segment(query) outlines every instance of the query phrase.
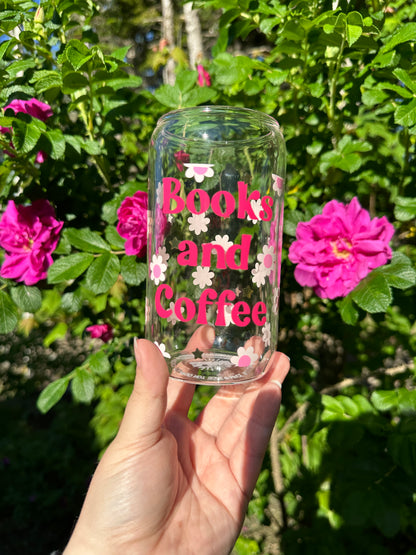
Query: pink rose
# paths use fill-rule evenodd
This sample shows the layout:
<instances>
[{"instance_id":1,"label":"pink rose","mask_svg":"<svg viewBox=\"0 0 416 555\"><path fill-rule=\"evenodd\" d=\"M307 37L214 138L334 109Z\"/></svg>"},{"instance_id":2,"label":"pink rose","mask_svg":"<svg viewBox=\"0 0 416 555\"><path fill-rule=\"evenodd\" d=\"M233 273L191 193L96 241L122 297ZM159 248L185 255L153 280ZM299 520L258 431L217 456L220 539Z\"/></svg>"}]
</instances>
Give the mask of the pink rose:
<instances>
[{"instance_id":1,"label":"pink rose","mask_svg":"<svg viewBox=\"0 0 416 555\"><path fill-rule=\"evenodd\" d=\"M128 197L124 199L117 213L119 220L117 226L117 230L120 236L127 239L125 246L125 251L127 255L135 255L142 256L146 253L147 233L147 217L148 197L146 192L138 191L132 197Z\"/></svg>"},{"instance_id":2,"label":"pink rose","mask_svg":"<svg viewBox=\"0 0 416 555\"><path fill-rule=\"evenodd\" d=\"M86 331L89 332L92 338L97 338L101 339L105 343L109 342L113 337L113 331L112 327L108 324L96 324L86 328Z\"/></svg>"},{"instance_id":3,"label":"pink rose","mask_svg":"<svg viewBox=\"0 0 416 555\"><path fill-rule=\"evenodd\" d=\"M26 113L37 119L38 119L44 122L53 115L53 111L49 105L34 98L27 100L20 100L16 99L6 106L3 110L11 109L15 114L20 113ZM35 162L42 163L47 159L47 154L42 151L38 151ZM12 128L4 127L0 127L0 133L4 134L7 133L12 133Z\"/></svg>"},{"instance_id":4,"label":"pink rose","mask_svg":"<svg viewBox=\"0 0 416 555\"><path fill-rule=\"evenodd\" d=\"M297 225L296 239L289 248L289 259L297 265L294 274L296 279L300 285L312 287L317 295L324 298L344 297L351 291L374 269L385 264L393 256L389 244L394 232L394 228L385 217L371 219L370 214L361 207L356 197L347 205L334 200L326 204L321 215L314 216L309 222L302 222Z\"/></svg>"},{"instance_id":5,"label":"pink rose","mask_svg":"<svg viewBox=\"0 0 416 555\"><path fill-rule=\"evenodd\" d=\"M53 261L51 254L56 248L63 223L55 219L55 213L53 208L47 200L42 199L34 201L30 206L15 205L14 201L9 201L6 209L0 221L0 245L5 251L5 259L0 271L2 277L22 281L27 285L32 285L47 277L47 270Z\"/></svg>"},{"instance_id":6,"label":"pink rose","mask_svg":"<svg viewBox=\"0 0 416 555\"><path fill-rule=\"evenodd\" d=\"M184 169L184 163L188 163L190 159L190 156L185 151L181 150L174 153L174 157L176 165L179 171L183 171Z\"/></svg>"},{"instance_id":7,"label":"pink rose","mask_svg":"<svg viewBox=\"0 0 416 555\"><path fill-rule=\"evenodd\" d=\"M198 85L201 87L205 86L210 87L211 85L211 80L210 75L204 68L201 64L197 64L198 80Z\"/></svg>"}]
</instances>

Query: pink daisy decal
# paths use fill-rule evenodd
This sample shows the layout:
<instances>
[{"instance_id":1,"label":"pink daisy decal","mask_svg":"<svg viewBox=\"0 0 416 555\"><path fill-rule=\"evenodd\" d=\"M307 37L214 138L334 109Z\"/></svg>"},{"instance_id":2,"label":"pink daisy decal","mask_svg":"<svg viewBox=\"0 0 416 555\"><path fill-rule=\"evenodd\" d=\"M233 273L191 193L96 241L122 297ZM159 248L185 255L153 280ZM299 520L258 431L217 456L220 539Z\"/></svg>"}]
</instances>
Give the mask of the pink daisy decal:
<instances>
[{"instance_id":1,"label":"pink daisy decal","mask_svg":"<svg viewBox=\"0 0 416 555\"><path fill-rule=\"evenodd\" d=\"M250 366L258 360L258 355L254 352L254 348L251 346L247 348L243 347L239 347L237 351L237 355L230 358L232 364L237 366L241 368L245 368Z\"/></svg>"},{"instance_id":2,"label":"pink daisy decal","mask_svg":"<svg viewBox=\"0 0 416 555\"><path fill-rule=\"evenodd\" d=\"M152 262L150 264L150 279L155 282L156 285L158 285L166 279L166 275L165 273L167 269L167 265L163 261L163 259L161 255L154 254L152 258Z\"/></svg>"},{"instance_id":3,"label":"pink daisy decal","mask_svg":"<svg viewBox=\"0 0 416 555\"><path fill-rule=\"evenodd\" d=\"M194 178L197 183L202 183L206 177L211 177L214 175L214 171L212 168L213 164L199 164L185 163L184 165L187 169L184 175L188 178Z\"/></svg>"},{"instance_id":4,"label":"pink daisy decal","mask_svg":"<svg viewBox=\"0 0 416 555\"><path fill-rule=\"evenodd\" d=\"M262 250L263 252L257 255L257 260L260 262L262 270L267 277L271 274L275 266L275 253L273 247L268 245L264 245Z\"/></svg>"}]
</instances>

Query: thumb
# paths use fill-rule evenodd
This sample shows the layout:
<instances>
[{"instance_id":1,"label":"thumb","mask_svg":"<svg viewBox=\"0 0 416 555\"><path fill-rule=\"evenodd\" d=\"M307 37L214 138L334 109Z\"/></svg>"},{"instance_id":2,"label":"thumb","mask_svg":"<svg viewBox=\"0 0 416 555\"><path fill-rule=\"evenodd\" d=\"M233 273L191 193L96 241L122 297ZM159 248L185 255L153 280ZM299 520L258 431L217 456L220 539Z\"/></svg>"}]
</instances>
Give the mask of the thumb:
<instances>
[{"instance_id":1,"label":"thumb","mask_svg":"<svg viewBox=\"0 0 416 555\"><path fill-rule=\"evenodd\" d=\"M127 445L133 443L138 444L145 449L151 447L160 439L161 429L165 414L167 401L167 389L169 374L166 363L162 354L156 345L146 339L136 340L134 344L134 351L137 365L136 370L136 376L132 393L127 404L117 437L117 441Z\"/></svg>"}]
</instances>

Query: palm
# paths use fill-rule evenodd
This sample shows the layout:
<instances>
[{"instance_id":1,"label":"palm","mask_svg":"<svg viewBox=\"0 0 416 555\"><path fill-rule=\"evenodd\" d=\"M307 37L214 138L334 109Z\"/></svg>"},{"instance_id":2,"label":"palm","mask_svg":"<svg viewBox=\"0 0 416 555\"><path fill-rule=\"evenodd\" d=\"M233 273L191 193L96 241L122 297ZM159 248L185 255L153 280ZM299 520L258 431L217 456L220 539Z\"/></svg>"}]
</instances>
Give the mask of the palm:
<instances>
[{"instance_id":1,"label":"palm","mask_svg":"<svg viewBox=\"0 0 416 555\"><path fill-rule=\"evenodd\" d=\"M106 452L94 476L77 528L106 530L107 537L98 539L107 546L111 538L116 538L117 550L99 553L150 553L165 554L178 553L182 555L198 553L219 555L230 551L239 532L248 502L252 493L270 433L276 417L280 400L280 389L266 382L274 374L247 386L221 388L194 423L187 416L195 386L169 380L166 398L160 399L164 378L154 370L164 364L155 348L149 342L142 342L142 350L146 350L146 363L149 367L149 399L133 395L129 402L118 436Z\"/></svg>"}]
</instances>

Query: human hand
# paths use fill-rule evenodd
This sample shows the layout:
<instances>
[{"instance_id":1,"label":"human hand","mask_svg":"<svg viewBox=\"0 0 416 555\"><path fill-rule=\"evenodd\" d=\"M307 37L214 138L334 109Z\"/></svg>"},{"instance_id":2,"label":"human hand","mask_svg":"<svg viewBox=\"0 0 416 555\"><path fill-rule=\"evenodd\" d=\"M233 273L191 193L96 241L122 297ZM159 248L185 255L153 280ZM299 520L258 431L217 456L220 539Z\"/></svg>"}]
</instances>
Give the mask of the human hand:
<instances>
[{"instance_id":1,"label":"human hand","mask_svg":"<svg viewBox=\"0 0 416 555\"><path fill-rule=\"evenodd\" d=\"M289 369L289 359L281 353L274 353L269 363L269 371L260 379L245 385L221 387L195 421L190 421L187 416L194 392L194 385L170 379L165 361L157 347L148 340L135 341L137 368L135 384L117 435L103 456L95 472L78 521L64 555L114 554L201 555L223 555L231 551L241 529L247 506L255 486L269 438L279 410L281 398L281 385Z\"/></svg>"}]
</instances>

